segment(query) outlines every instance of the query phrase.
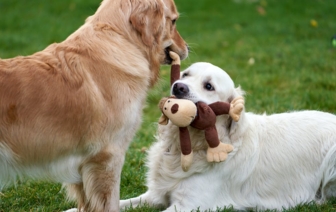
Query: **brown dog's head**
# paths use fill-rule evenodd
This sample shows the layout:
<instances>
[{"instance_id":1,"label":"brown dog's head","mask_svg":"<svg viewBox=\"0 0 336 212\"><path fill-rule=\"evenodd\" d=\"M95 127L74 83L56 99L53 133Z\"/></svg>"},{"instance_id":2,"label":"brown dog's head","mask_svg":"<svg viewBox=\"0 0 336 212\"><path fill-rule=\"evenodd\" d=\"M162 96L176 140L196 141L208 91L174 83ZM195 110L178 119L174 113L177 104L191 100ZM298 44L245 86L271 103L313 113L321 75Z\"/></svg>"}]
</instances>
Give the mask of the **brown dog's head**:
<instances>
[{"instance_id":1,"label":"brown dog's head","mask_svg":"<svg viewBox=\"0 0 336 212\"><path fill-rule=\"evenodd\" d=\"M188 55L188 47L186 43L182 38L176 28L176 22L179 16L174 2L173 0L131 0L132 11L130 17L130 22L141 38L142 41L146 46L155 51L156 58L152 58L158 60L160 64L171 64L172 60L169 55L169 51L173 51L180 56L181 60L185 59Z\"/></svg>"},{"instance_id":2,"label":"brown dog's head","mask_svg":"<svg viewBox=\"0 0 336 212\"><path fill-rule=\"evenodd\" d=\"M151 71L151 84L153 85L157 80L159 76L160 65L165 64L171 64L172 60L169 54L169 50L178 54L181 60L185 59L188 55L189 50L187 45L178 32L176 28L176 21L179 16L175 4L173 0L104 0L94 16L87 18L87 22L95 23L95 27L104 30L114 32L107 35L115 37L110 39L119 43L124 49L132 52L128 54L131 58L137 57L141 59L144 58L148 61L149 68Z\"/></svg>"},{"instance_id":3,"label":"brown dog's head","mask_svg":"<svg viewBox=\"0 0 336 212\"><path fill-rule=\"evenodd\" d=\"M142 48L148 59L152 75L151 80L152 85L156 82L159 77L160 64L172 64L172 59L169 55L169 51L172 51L178 54L181 60L185 59L188 55L189 50L187 45L180 35L176 28L176 22L179 16L175 4L173 0L130 0L131 2L132 11L129 19L132 26L136 33L137 40L143 44Z\"/></svg>"}]
</instances>

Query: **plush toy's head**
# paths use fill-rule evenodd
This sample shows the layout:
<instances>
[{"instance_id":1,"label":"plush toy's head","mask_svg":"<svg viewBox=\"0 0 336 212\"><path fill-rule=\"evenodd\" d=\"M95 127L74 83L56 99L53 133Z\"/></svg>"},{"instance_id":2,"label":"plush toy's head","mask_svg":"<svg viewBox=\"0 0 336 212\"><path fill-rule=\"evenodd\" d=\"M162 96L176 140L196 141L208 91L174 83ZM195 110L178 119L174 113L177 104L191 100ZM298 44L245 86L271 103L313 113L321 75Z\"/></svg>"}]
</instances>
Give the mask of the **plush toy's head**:
<instances>
[{"instance_id":1,"label":"plush toy's head","mask_svg":"<svg viewBox=\"0 0 336 212\"><path fill-rule=\"evenodd\" d=\"M163 113L161 117L160 116L159 124L165 125L168 124L168 120L169 120L175 125L179 127L184 127L189 126L196 116L197 110L196 106L192 101L184 99L177 99L173 96L168 98L166 97L161 99L160 104L159 102L159 107Z\"/></svg>"}]
</instances>

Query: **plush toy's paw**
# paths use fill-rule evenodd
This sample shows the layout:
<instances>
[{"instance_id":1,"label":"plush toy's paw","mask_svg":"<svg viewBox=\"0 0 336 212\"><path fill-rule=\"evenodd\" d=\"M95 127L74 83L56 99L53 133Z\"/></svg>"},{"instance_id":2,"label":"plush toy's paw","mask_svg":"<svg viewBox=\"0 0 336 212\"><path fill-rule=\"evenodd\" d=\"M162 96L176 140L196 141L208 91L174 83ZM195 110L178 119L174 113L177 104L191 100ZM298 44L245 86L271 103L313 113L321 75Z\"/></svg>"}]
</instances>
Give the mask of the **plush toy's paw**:
<instances>
[{"instance_id":1,"label":"plush toy's paw","mask_svg":"<svg viewBox=\"0 0 336 212\"><path fill-rule=\"evenodd\" d=\"M187 172L189 169L192 163L193 159L193 152L191 151L192 152L188 155L185 155L181 154L181 166L183 170L183 171Z\"/></svg>"},{"instance_id":2,"label":"plush toy's paw","mask_svg":"<svg viewBox=\"0 0 336 212\"><path fill-rule=\"evenodd\" d=\"M239 121L241 113L243 110L245 102L243 97L241 96L240 96L236 98L231 102L231 107L229 113L229 114L231 117L235 122Z\"/></svg>"},{"instance_id":3,"label":"plush toy's paw","mask_svg":"<svg viewBox=\"0 0 336 212\"><path fill-rule=\"evenodd\" d=\"M172 59L173 59L172 64L173 65L180 65L180 58L178 54L172 51L170 51L169 54Z\"/></svg>"},{"instance_id":4,"label":"plush toy's paw","mask_svg":"<svg viewBox=\"0 0 336 212\"><path fill-rule=\"evenodd\" d=\"M229 144L220 143L217 147L213 148L209 147L207 151L207 161L210 162L221 162L225 160L226 160L228 154L227 153L231 152L233 150L233 146Z\"/></svg>"}]
</instances>

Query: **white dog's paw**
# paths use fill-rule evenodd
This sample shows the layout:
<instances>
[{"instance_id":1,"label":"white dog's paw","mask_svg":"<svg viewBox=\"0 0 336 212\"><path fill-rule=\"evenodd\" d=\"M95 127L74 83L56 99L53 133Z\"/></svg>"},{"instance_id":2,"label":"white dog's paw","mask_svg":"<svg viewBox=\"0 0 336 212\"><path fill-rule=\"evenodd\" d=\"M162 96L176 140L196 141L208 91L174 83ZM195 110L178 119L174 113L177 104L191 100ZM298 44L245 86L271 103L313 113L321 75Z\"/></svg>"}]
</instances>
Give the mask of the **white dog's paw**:
<instances>
[{"instance_id":1,"label":"white dog's paw","mask_svg":"<svg viewBox=\"0 0 336 212\"><path fill-rule=\"evenodd\" d=\"M77 208L71 208L73 209L69 209L65 211L62 212L79 212Z\"/></svg>"}]
</instances>

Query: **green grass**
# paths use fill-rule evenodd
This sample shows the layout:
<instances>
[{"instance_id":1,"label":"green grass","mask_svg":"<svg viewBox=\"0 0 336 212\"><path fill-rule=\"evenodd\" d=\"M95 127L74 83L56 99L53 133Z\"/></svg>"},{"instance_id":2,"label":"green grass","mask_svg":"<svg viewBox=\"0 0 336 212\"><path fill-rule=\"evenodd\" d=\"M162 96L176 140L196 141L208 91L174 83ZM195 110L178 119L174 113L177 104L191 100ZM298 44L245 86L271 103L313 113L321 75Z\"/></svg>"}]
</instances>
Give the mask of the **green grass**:
<instances>
[{"instance_id":1,"label":"green grass","mask_svg":"<svg viewBox=\"0 0 336 212\"><path fill-rule=\"evenodd\" d=\"M246 92L246 111L276 113L292 110L315 109L336 113L336 48L331 47L331 38L336 32L336 2L332 0L232 0L176 0L181 16L178 22L178 29L191 47L192 51L189 58L182 63L183 68L197 61L207 61L221 67L229 73L237 85L241 85ZM82 24L86 17L94 13L99 4L99 0L62 0L49 2L42 0L27 1L23 0L0 0L0 58L7 58L19 55L27 55L43 49L50 43L62 41ZM144 185L146 169L144 165L145 155L144 149L148 148L154 140L157 120L160 114L157 105L160 98L168 95L169 85L169 67L162 67L162 80L149 94L147 106L144 111L143 124L129 149L122 175L121 188L121 198L128 198L141 194L147 189ZM0 212L15 211L59 211L75 206L74 203L67 203L60 184L27 181L6 189L0 193ZM332 199L320 207L314 203L301 205L287 212L322 211L336 211L336 199ZM128 211L160 211L149 207L131 209ZM317 20L318 27L311 26L311 20ZM247 62L252 58L256 61L252 66ZM220 209L217 211L234 211L231 209ZM266 11L263 16L257 9Z\"/></svg>"}]
</instances>

